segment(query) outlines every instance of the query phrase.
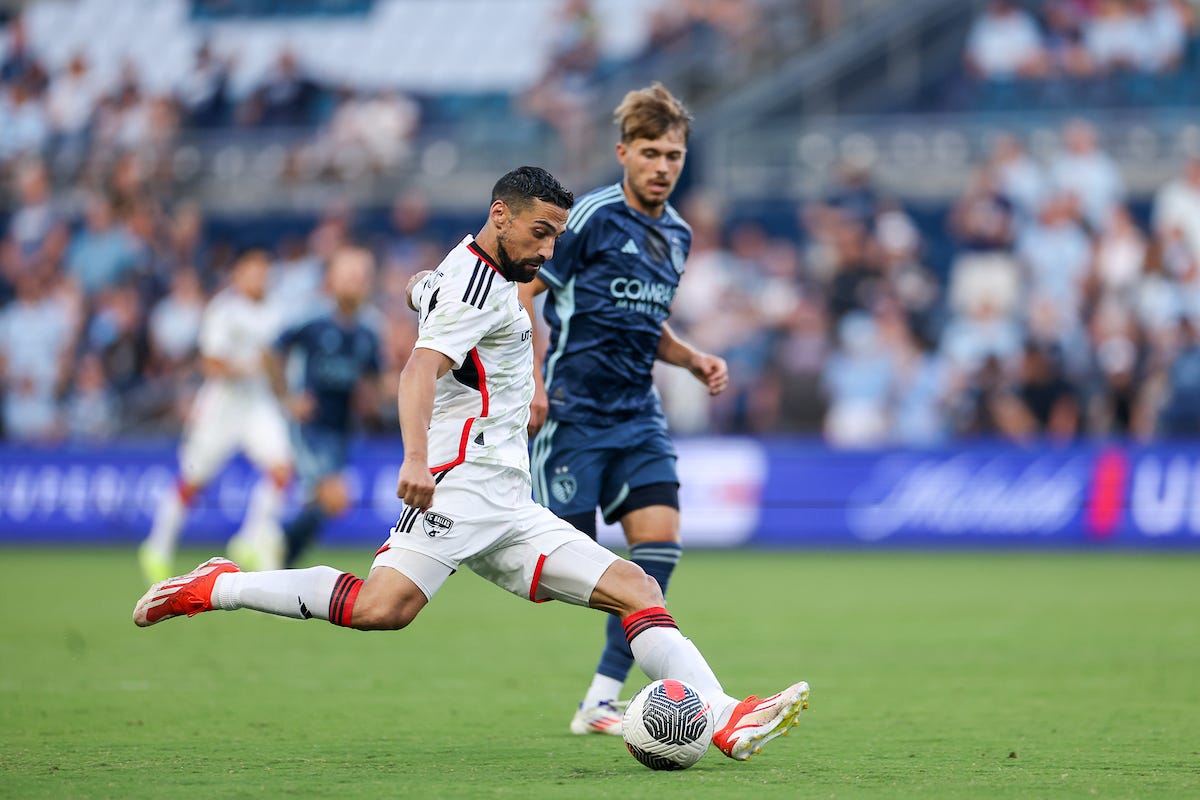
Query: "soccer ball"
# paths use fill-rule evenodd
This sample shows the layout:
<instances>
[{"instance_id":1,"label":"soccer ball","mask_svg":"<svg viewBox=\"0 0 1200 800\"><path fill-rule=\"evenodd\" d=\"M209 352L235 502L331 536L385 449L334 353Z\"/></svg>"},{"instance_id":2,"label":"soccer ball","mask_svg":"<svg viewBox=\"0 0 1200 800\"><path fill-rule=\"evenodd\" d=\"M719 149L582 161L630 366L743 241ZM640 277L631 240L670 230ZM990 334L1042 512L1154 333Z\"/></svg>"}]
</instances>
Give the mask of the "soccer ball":
<instances>
[{"instance_id":1,"label":"soccer ball","mask_svg":"<svg viewBox=\"0 0 1200 800\"><path fill-rule=\"evenodd\" d=\"M700 760L708 749L714 732L715 723L710 705L692 685L676 680L659 680L648 685L638 692L629 703L623 717L622 734L628 750L640 763L653 770L679 770L688 768Z\"/></svg>"}]
</instances>

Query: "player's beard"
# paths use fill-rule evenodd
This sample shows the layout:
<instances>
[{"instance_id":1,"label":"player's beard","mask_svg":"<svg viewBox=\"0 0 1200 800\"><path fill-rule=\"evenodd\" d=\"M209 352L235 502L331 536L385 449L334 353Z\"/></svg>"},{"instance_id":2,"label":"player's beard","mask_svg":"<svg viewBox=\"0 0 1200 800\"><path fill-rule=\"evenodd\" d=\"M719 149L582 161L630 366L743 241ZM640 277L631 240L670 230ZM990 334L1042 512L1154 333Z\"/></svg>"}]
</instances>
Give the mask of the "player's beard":
<instances>
[{"instance_id":1,"label":"player's beard","mask_svg":"<svg viewBox=\"0 0 1200 800\"><path fill-rule=\"evenodd\" d=\"M498 266L506 279L521 283L529 283L536 277L538 269L544 264L544 259L538 258L526 259L519 261L514 261L505 250L502 239L498 237L496 242Z\"/></svg>"}]
</instances>

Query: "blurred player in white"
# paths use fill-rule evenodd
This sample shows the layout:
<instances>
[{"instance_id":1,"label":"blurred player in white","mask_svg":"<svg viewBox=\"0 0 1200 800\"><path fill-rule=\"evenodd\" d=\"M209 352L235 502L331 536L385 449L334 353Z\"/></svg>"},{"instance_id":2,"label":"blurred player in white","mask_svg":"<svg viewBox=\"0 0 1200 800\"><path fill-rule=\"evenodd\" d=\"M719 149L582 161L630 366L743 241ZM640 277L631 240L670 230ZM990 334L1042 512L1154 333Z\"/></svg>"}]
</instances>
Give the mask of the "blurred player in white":
<instances>
[{"instance_id":1,"label":"blurred player in white","mask_svg":"<svg viewBox=\"0 0 1200 800\"><path fill-rule=\"evenodd\" d=\"M267 570L280 567L283 559L283 536L280 521L283 491L292 477L292 458L287 427L279 404L272 390L266 363L280 325L265 298L270 261L263 250L250 250L241 255L233 267L230 286L217 294L206 308L202 321L199 345L205 381L196 396L180 450L180 478L175 488L161 497L150 534L139 550L139 560L146 578L152 583L172 576L175 547L189 507L200 490L240 450L263 473L253 490L241 528L229 542L229 552L239 560Z\"/></svg>"}]
</instances>

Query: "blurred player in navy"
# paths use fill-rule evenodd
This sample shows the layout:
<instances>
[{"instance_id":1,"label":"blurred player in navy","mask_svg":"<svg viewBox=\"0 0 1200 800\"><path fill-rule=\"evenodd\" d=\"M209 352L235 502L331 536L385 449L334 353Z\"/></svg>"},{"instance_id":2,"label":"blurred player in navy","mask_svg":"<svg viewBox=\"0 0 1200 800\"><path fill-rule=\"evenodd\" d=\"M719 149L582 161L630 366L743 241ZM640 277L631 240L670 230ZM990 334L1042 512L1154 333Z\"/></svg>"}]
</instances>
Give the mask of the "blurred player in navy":
<instances>
[{"instance_id":1,"label":"blurred player in navy","mask_svg":"<svg viewBox=\"0 0 1200 800\"><path fill-rule=\"evenodd\" d=\"M630 559L657 580L664 594L681 552L676 455L651 373L656 359L688 369L715 395L725 389L729 378L724 360L691 347L674 334L666 322L691 244L691 229L668 202L684 165L691 120L688 110L659 83L627 94L613 114L621 135L615 151L624 171L621 183L596 189L576 202L554 257L522 291L522 300L532 316L534 295L548 291L544 314L550 328L550 347L531 413L531 431L539 430L530 450L534 498L595 539L597 507L609 523L620 520L630 551ZM592 682L570 725L573 733L621 734L621 713L616 700L634 660L619 621L609 620L606 644Z\"/></svg>"},{"instance_id":2,"label":"blurred player in navy","mask_svg":"<svg viewBox=\"0 0 1200 800\"><path fill-rule=\"evenodd\" d=\"M372 255L364 249L347 247L335 253L328 268L327 285L336 307L331 311L284 331L276 341L275 383L282 384L285 363L292 358L301 359L301 390L287 395L285 404L295 421L293 433L296 467L305 489L305 506L285 528L286 547L285 566L292 567L304 549L317 537L326 518L342 513L348 507L348 493L341 473L346 461L357 391L366 391L365 407L376 394L374 384L380 370L380 346L377 334L362 321L361 309L371 290L374 270Z\"/></svg>"}]
</instances>

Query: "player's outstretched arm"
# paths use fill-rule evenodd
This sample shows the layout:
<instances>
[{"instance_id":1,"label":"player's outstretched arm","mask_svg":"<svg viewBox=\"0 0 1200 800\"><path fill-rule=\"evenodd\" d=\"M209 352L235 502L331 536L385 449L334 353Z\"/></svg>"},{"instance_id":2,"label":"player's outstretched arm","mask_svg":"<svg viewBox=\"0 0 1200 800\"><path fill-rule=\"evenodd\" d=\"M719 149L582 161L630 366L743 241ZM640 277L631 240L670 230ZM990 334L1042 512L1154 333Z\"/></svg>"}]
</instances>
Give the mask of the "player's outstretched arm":
<instances>
[{"instance_id":1,"label":"player's outstretched arm","mask_svg":"<svg viewBox=\"0 0 1200 800\"><path fill-rule=\"evenodd\" d=\"M699 380L707 386L710 395L714 396L722 392L728 385L728 369L725 360L718 356L699 351L676 336L669 324L664 322L662 326L663 332L659 342L657 357L664 362L687 369Z\"/></svg>"},{"instance_id":2,"label":"player's outstretched arm","mask_svg":"<svg viewBox=\"0 0 1200 800\"><path fill-rule=\"evenodd\" d=\"M414 349L400 377L398 395L398 411L404 450L404 458L399 475L397 495L408 506L426 510L431 506L435 485L428 463L428 430L432 415L436 381L453 366L450 358L435 350L419 347Z\"/></svg>"},{"instance_id":3,"label":"player's outstretched arm","mask_svg":"<svg viewBox=\"0 0 1200 800\"><path fill-rule=\"evenodd\" d=\"M538 323L534 307L534 298L547 290L548 285L536 276L531 282L518 285L518 292L520 300L530 318L533 332L533 364L535 391L530 407L530 417L527 427L528 435L532 438L543 425L548 413L548 399L546 390L544 385L542 355L545 349L545 337Z\"/></svg>"}]
</instances>

